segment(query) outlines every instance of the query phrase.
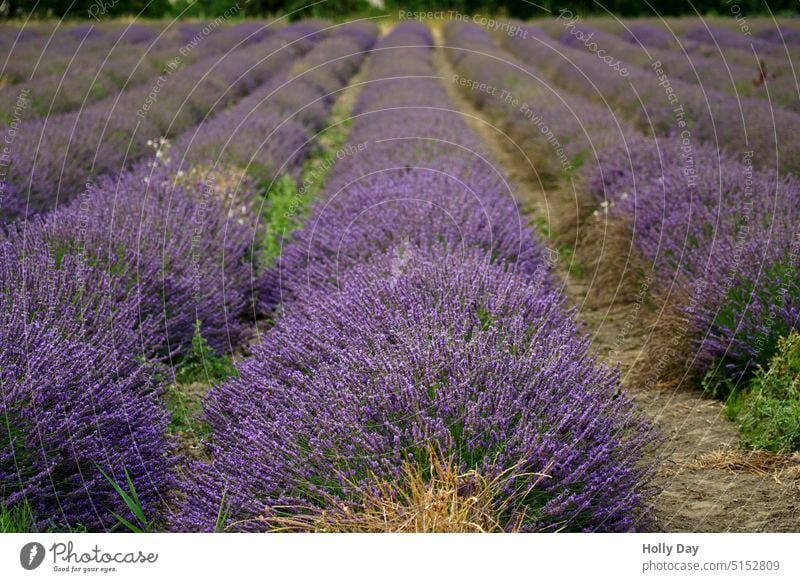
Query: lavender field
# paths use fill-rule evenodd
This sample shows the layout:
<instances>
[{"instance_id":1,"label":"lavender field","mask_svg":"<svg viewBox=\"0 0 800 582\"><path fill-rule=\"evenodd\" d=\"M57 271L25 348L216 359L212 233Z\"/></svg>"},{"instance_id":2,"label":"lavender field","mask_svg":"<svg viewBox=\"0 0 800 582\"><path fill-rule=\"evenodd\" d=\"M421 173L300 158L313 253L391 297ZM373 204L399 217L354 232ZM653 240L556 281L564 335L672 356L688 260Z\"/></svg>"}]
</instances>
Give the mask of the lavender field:
<instances>
[{"instance_id":1,"label":"lavender field","mask_svg":"<svg viewBox=\"0 0 800 582\"><path fill-rule=\"evenodd\" d=\"M584 18L563 10L547 19L523 21L407 12L346 20L300 19L9 21L0 23L0 134L0 532L603 532L800 531L800 19L714 18Z\"/></svg>"}]
</instances>

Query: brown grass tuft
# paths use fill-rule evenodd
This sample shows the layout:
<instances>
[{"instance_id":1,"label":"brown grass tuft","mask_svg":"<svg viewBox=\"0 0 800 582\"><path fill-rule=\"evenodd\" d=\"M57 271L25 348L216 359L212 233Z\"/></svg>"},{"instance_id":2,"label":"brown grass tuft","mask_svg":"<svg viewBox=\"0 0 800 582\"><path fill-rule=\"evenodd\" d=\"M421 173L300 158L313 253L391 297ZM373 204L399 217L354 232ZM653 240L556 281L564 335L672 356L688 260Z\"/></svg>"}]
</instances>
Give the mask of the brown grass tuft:
<instances>
[{"instance_id":1,"label":"brown grass tuft","mask_svg":"<svg viewBox=\"0 0 800 582\"><path fill-rule=\"evenodd\" d=\"M358 501L346 501L332 495L324 495L320 504L328 509L275 507L257 520L267 523L269 530L283 532L377 533L382 532L417 533L466 533L518 531L530 513L519 503L548 475L542 474L523 474L529 476L534 475L537 479L523 479L526 489L515 488L522 462L492 479L486 478L476 471L460 473L452 459L444 459L429 447L428 464L405 462L402 477L398 482L373 480L371 487L363 487L348 480L348 485L358 492Z\"/></svg>"},{"instance_id":2,"label":"brown grass tuft","mask_svg":"<svg viewBox=\"0 0 800 582\"><path fill-rule=\"evenodd\" d=\"M692 462L691 467L698 469L715 469L733 472L742 471L754 473L763 476L770 476L780 483L782 479L796 480L800 478L800 452L792 455L777 454L761 450L745 451L726 447L717 451L699 456Z\"/></svg>"}]
</instances>

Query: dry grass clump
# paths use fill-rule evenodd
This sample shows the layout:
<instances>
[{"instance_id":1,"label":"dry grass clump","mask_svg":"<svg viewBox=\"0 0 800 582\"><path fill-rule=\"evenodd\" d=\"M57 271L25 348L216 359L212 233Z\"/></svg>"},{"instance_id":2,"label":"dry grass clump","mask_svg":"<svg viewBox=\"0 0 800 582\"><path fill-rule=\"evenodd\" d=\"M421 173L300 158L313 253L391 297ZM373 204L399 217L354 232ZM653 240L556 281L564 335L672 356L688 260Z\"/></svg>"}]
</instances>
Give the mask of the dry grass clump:
<instances>
[{"instance_id":1,"label":"dry grass clump","mask_svg":"<svg viewBox=\"0 0 800 582\"><path fill-rule=\"evenodd\" d=\"M304 508L271 508L267 515L258 519L266 520L273 531L294 532L367 533L475 533L519 531L530 516L520 502L547 475L541 474L532 482L526 479L526 490L514 489L514 482L521 476L518 465L510 468L491 480L474 470L461 474L452 459L446 460L430 450L428 464L405 462L402 477L398 482L377 482L368 490L351 482L348 484L359 491L358 501L348 502L328 494L319 504L327 509ZM292 515L285 515L288 509Z\"/></svg>"},{"instance_id":2,"label":"dry grass clump","mask_svg":"<svg viewBox=\"0 0 800 582\"><path fill-rule=\"evenodd\" d=\"M243 169L229 165L220 165L204 163L192 167L187 171L183 172L176 179L176 183L192 184L200 180L215 193L228 194L242 188L242 184L246 181L246 173Z\"/></svg>"},{"instance_id":3,"label":"dry grass clump","mask_svg":"<svg viewBox=\"0 0 800 582\"><path fill-rule=\"evenodd\" d=\"M796 453L792 455L778 454L761 450L745 451L726 447L717 451L699 456L692 464L693 468L702 469L716 469L733 472L742 471L751 472L763 476L772 476L776 481L800 479L800 454Z\"/></svg>"}]
</instances>

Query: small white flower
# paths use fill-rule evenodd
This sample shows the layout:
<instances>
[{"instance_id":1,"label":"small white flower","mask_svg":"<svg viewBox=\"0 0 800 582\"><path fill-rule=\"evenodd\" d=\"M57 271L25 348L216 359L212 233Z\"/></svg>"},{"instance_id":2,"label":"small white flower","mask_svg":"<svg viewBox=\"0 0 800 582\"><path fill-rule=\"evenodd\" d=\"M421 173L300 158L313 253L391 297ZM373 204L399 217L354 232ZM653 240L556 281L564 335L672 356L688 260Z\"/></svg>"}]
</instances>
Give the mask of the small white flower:
<instances>
[{"instance_id":1,"label":"small white flower","mask_svg":"<svg viewBox=\"0 0 800 582\"><path fill-rule=\"evenodd\" d=\"M627 199L629 195L628 192L623 192L620 197L621 200L623 200Z\"/></svg>"},{"instance_id":2,"label":"small white flower","mask_svg":"<svg viewBox=\"0 0 800 582\"><path fill-rule=\"evenodd\" d=\"M177 173L177 177L180 178L184 176L184 172L181 170L180 169Z\"/></svg>"}]
</instances>

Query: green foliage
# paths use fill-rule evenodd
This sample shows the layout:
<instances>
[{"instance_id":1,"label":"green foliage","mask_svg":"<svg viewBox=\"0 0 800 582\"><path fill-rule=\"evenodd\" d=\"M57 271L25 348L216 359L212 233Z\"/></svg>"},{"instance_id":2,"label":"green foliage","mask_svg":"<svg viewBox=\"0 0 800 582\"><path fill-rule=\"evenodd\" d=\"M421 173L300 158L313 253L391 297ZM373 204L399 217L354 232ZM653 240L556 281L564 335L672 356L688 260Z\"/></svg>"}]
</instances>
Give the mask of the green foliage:
<instances>
[{"instance_id":1,"label":"green foliage","mask_svg":"<svg viewBox=\"0 0 800 582\"><path fill-rule=\"evenodd\" d=\"M225 531L225 524L227 523L229 515L229 505L227 502L227 489L223 493L218 510L214 528L214 533L221 533Z\"/></svg>"},{"instance_id":2,"label":"green foliage","mask_svg":"<svg viewBox=\"0 0 800 582\"><path fill-rule=\"evenodd\" d=\"M549 239L552 235L551 226L548 220L543 217L538 216L534 216L529 220L539 234Z\"/></svg>"},{"instance_id":3,"label":"green foliage","mask_svg":"<svg viewBox=\"0 0 800 582\"><path fill-rule=\"evenodd\" d=\"M311 203L324 185L327 174L335 163L335 153L345 146L352 120L341 104L337 104L332 112L330 124L319 140L321 145L313 148L304 164L300 180L300 188L290 176L283 174L271 184L265 194L266 198L262 213L265 226L265 232L262 248L267 265L280 255L284 237L289 235L294 230L301 227L305 220Z\"/></svg>"},{"instance_id":4,"label":"green foliage","mask_svg":"<svg viewBox=\"0 0 800 582\"><path fill-rule=\"evenodd\" d=\"M125 476L128 489L127 491L97 466L103 476L111 485L124 502L129 511L130 509L132 521L116 513L111 512L119 522L110 530L113 531L121 526L134 533L145 533L151 531L151 526L144 513L133 482L127 469L124 469Z\"/></svg>"},{"instance_id":5,"label":"green foliage","mask_svg":"<svg viewBox=\"0 0 800 582\"><path fill-rule=\"evenodd\" d=\"M26 502L19 503L10 507L0 500L0 533L30 533L34 531L33 524L33 516L29 504Z\"/></svg>"},{"instance_id":6,"label":"green foliage","mask_svg":"<svg viewBox=\"0 0 800 582\"><path fill-rule=\"evenodd\" d=\"M196 382L202 382L211 383L220 381L237 374L236 368L229 357L224 355L216 355L202 335L199 320L195 324L195 330L192 342L192 350L183 359L176 370L175 376L178 383L183 384L188 384Z\"/></svg>"},{"instance_id":7,"label":"green foliage","mask_svg":"<svg viewBox=\"0 0 800 582\"><path fill-rule=\"evenodd\" d=\"M165 393L165 404L170 414L170 420L169 429L171 433L189 433L201 439L210 433L209 425L202 419L202 399L204 391L186 391L183 385L174 384L167 387Z\"/></svg>"},{"instance_id":8,"label":"green foliage","mask_svg":"<svg viewBox=\"0 0 800 582\"><path fill-rule=\"evenodd\" d=\"M739 383L741 379L734 381L728 374L723 361L719 359L709 368L701 382L702 390L708 395L713 398L730 402L739 392Z\"/></svg>"},{"instance_id":9,"label":"green foliage","mask_svg":"<svg viewBox=\"0 0 800 582\"><path fill-rule=\"evenodd\" d=\"M735 394L729 401L727 412L738 421L742 444L750 448L767 450L773 452L786 452L800 450L800 335L794 332L778 341L778 349L767 370L759 369L751 380L747 391L741 394Z\"/></svg>"},{"instance_id":10,"label":"green foliage","mask_svg":"<svg viewBox=\"0 0 800 582\"><path fill-rule=\"evenodd\" d=\"M263 207L263 217L265 225L265 232L263 246L264 255L268 263L280 255L284 237L300 226L308 208L308 197L300 193L293 179L287 175L281 175L272 185L266 194L266 202Z\"/></svg>"},{"instance_id":11,"label":"green foliage","mask_svg":"<svg viewBox=\"0 0 800 582\"><path fill-rule=\"evenodd\" d=\"M586 267L575 259L574 250L570 245L564 244L559 249L559 257L562 264L566 266L569 271L569 273L575 277L580 278L584 277L586 273Z\"/></svg>"},{"instance_id":12,"label":"green foliage","mask_svg":"<svg viewBox=\"0 0 800 582\"><path fill-rule=\"evenodd\" d=\"M725 302L720 306L713 325L724 330L736 330L737 339L756 348L752 353L745 354L738 358L729 356L712 366L703 381L703 389L715 398L726 399L734 392L737 386L731 378L748 377L753 367L766 365L777 351L780 339L789 335L792 331L791 323L782 317L766 318L763 312L757 312L750 306L759 305L779 311L787 301L793 304L800 302L800 287L797 283L797 274L788 256L787 260L765 267L758 286L749 278L742 277L739 282L730 288Z\"/></svg>"},{"instance_id":13,"label":"green foliage","mask_svg":"<svg viewBox=\"0 0 800 582\"><path fill-rule=\"evenodd\" d=\"M214 384L232 376L236 376L238 372L230 357L225 355L216 355L201 333L199 320L195 325L191 352L186 355L175 370L176 383L168 385L165 391L165 404L171 415L169 430L174 433L190 433L201 438L208 435L210 429L201 416L203 395L208 384ZM199 391L194 384L203 384Z\"/></svg>"}]
</instances>

